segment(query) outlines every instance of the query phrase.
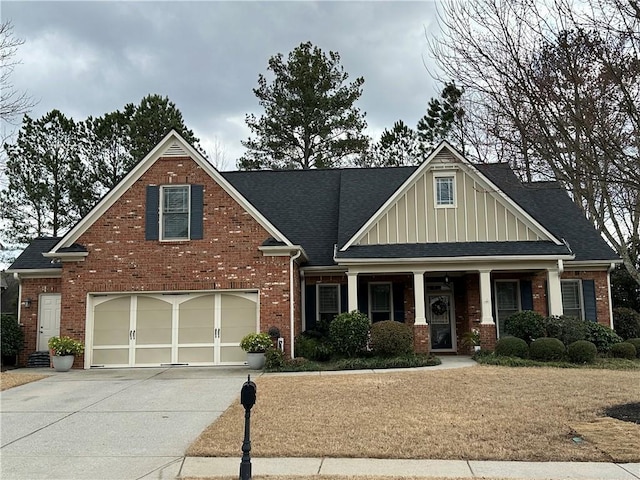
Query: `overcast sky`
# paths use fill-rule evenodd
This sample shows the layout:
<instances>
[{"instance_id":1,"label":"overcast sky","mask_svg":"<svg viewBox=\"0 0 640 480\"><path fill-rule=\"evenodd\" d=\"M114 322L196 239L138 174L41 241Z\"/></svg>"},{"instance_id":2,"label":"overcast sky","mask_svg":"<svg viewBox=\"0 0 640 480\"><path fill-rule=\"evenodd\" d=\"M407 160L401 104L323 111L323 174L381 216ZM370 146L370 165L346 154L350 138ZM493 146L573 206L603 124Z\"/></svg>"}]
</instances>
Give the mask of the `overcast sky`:
<instances>
[{"instance_id":1,"label":"overcast sky","mask_svg":"<svg viewBox=\"0 0 640 480\"><path fill-rule=\"evenodd\" d=\"M12 80L17 90L25 90L38 102L30 114L36 119L55 108L78 121L120 109L127 103L137 104L146 94L155 93L169 97L182 112L186 124L200 139L205 150L212 152L215 139L224 147L227 160L224 169L235 169L235 160L245 151L239 142L250 135L243 119L247 113L262 113L253 92L259 73L266 73L268 58L279 52L286 55L302 42L309 41L325 51L337 51L350 78L364 77L363 94L357 105L367 114L368 132L373 138L400 118L413 127L426 110L427 101L439 91L424 65L430 65L426 36L437 34L436 5L433 1L411 2L222 2L214 1L132 2L110 1L42 2L1 0L1 18L12 22L15 35L25 41L17 53L21 64L14 70Z\"/></svg>"}]
</instances>

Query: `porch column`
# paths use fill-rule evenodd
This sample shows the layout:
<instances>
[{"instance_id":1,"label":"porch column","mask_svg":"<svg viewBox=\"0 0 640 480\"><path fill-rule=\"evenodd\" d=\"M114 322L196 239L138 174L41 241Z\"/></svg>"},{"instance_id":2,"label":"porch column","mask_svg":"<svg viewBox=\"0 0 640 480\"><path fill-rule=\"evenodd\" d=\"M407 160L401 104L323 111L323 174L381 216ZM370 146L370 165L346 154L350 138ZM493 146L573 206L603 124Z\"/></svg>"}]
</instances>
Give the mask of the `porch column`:
<instances>
[{"instance_id":1,"label":"porch column","mask_svg":"<svg viewBox=\"0 0 640 480\"><path fill-rule=\"evenodd\" d=\"M492 313L491 289L490 278L490 274L491 270L480 270L480 293L481 315L481 324L486 324L493 325L495 324Z\"/></svg>"},{"instance_id":2,"label":"porch column","mask_svg":"<svg viewBox=\"0 0 640 480\"><path fill-rule=\"evenodd\" d=\"M552 316L563 316L563 310L560 279L560 273L558 269L547 269L548 285L548 293L549 315Z\"/></svg>"},{"instance_id":3,"label":"porch column","mask_svg":"<svg viewBox=\"0 0 640 480\"><path fill-rule=\"evenodd\" d=\"M348 284L348 311L350 312L358 309L358 295L357 278L358 276L357 272L347 272Z\"/></svg>"},{"instance_id":4,"label":"porch column","mask_svg":"<svg viewBox=\"0 0 640 480\"><path fill-rule=\"evenodd\" d=\"M425 305L424 288L424 271L413 271L414 279L414 295L415 317L415 325L426 325Z\"/></svg>"}]
</instances>

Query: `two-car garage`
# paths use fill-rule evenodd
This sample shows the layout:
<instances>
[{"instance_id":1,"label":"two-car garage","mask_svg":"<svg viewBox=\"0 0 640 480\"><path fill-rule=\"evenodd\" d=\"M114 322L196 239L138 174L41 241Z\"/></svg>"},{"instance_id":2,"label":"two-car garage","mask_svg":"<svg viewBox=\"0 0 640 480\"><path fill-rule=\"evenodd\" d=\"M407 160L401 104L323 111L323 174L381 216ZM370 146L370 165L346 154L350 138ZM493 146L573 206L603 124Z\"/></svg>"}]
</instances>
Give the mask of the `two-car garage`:
<instances>
[{"instance_id":1,"label":"two-car garage","mask_svg":"<svg viewBox=\"0 0 640 480\"><path fill-rule=\"evenodd\" d=\"M259 315L258 293L254 291L225 291L221 292L94 294L89 296L89 318L86 359L85 367L133 367L172 365L233 365L244 364L246 355L239 346L240 339L247 334L257 331Z\"/></svg>"}]
</instances>

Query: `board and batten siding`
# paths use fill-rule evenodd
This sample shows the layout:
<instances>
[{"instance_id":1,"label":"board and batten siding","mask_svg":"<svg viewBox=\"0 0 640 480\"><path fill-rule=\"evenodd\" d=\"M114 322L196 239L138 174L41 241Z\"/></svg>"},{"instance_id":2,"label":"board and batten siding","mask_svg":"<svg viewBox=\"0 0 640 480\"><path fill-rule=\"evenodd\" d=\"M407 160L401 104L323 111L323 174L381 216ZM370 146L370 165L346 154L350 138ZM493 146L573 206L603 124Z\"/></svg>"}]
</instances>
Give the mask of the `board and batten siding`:
<instances>
[{"instance_id":1,"label":"board and batten siding","mask_svg":"<svg viewBox=\"0 0 640 480\"><path fill-rule=\"evenodd\" d=\"M361 245L420 243L463 242L506 241L534 241L543 239L542 235L520 214L509 205L481 179L449 158L437 156L430 165L399 197L368 230L364 232L357 243ZM434 176L455 175L455 206L443 207L436 207Z\"/></svg>"}]
</instances>

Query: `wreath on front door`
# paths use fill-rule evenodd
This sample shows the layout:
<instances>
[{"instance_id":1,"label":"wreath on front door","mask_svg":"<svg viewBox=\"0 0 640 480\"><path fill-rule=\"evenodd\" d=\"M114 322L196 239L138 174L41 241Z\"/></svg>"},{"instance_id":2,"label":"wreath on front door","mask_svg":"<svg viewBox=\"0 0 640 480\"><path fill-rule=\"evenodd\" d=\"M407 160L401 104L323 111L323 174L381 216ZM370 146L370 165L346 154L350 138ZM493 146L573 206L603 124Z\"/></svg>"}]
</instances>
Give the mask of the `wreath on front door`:
<instances>
[{"instance_id":1,"label":"wreath on front door","mask_svg":"<svg viewBox=\"0 0 640 480\"><path fill-rule=\"evenodd\" d=\"M438 315L442 315L447 312L447 304L441 299L439 299L432 303L431 308L433 314Z\"/></svg>"}]
</instances>

